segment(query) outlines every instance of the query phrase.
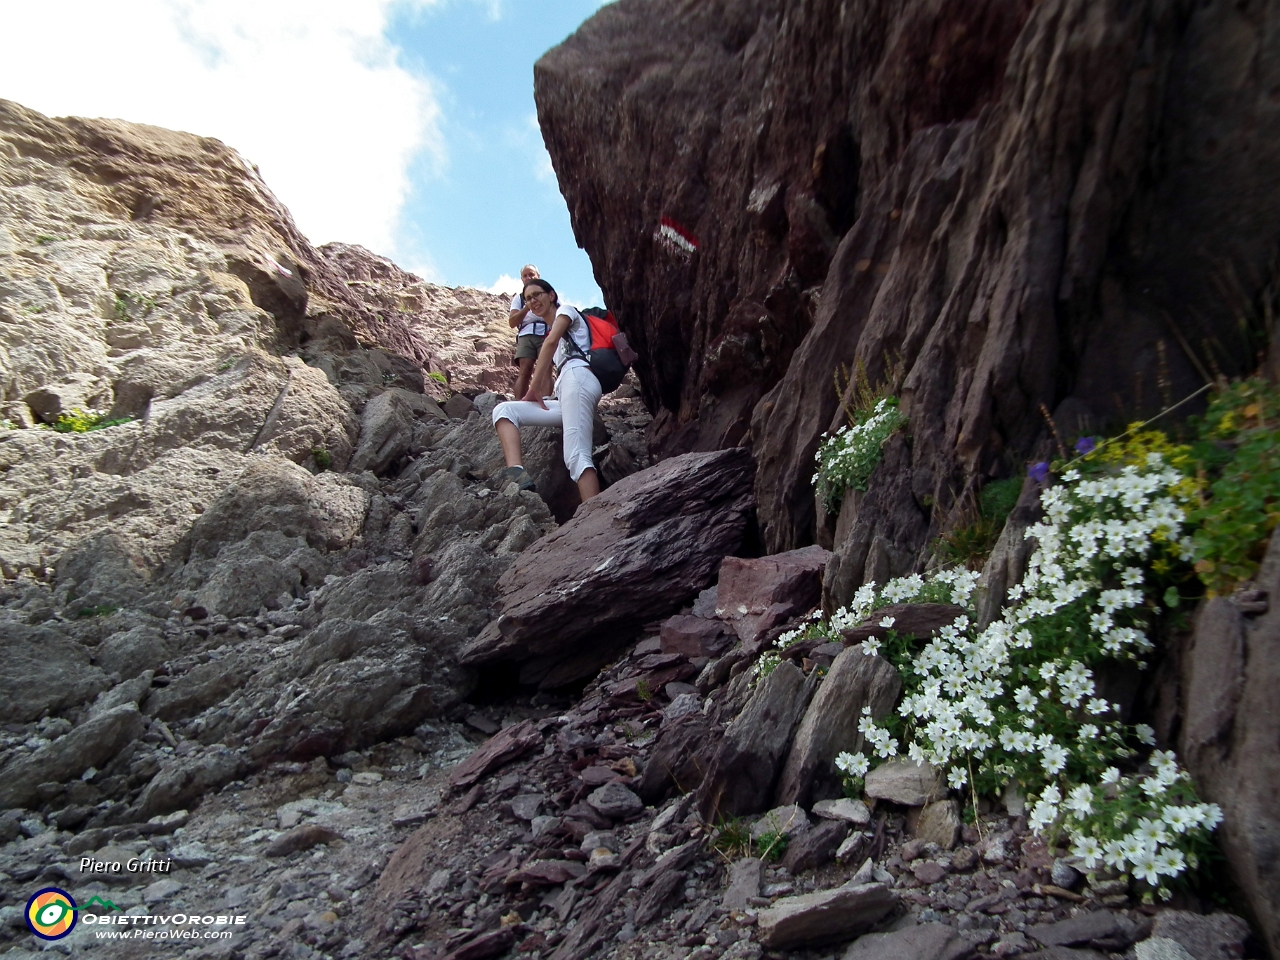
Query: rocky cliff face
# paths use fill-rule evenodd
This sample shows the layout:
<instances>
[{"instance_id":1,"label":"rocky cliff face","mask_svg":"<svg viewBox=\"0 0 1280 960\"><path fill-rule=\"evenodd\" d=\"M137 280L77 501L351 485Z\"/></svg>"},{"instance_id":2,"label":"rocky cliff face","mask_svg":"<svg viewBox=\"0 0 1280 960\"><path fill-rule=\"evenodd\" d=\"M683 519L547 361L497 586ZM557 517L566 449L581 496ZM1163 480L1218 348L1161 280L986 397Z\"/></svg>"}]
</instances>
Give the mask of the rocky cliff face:
<instances>
[{"instance_id":1,"label":"rocky cliff face","mask_svg":"<svg viewBox=\"0 0 1280 960\"><path fill-rule=\"evenodd\" d=\"M0 719L10 725L0 744L0 807L32 810L62 830L103 829L170 812L257 768L369 747L450 711L476 684L454 654L491 619L494 585L517 553L554 527L568 483L553 430L529 437L528 462L549 500L501 481L502 456L486 414L513 378L505 297L433 286L356 246L311 247L250 166L218 141L115 121L55 120L0 101L0 589ZM647 463L639 401L616 397L606 407L599 438L602 471L611 482ZM94 409L116 424L86 432L59 432L59 418Z\"/></svg>"},{"instance_id":2,"label":"rocky cliff face","mask_svg":"<svg viewBox=\"0 0 1280 960\"><path fill-rule=\"evenodd\" d=\"M905 366L898 390L912 419L913 444L871 482L870 510L844 519L833 570L850 590L868 570L905 573L982 479L1014 473L1048 434L1039 406L1058 413L1063 433L1148 416L1220 371L1251 369L1258 344L1248 334L1280 234L1280 115L1274 106L1277 8L1272 4L986 0L981 2L645 3L624 1L607 7L538 63L534 74L540 122L580 240L590 254L607 299L641 349L646 398L656 415L651 439L658 453L750 443L756 456L760 522L770 551L832 537L837 517L816 517L810 479L819 436L841 420L832 373L861 360L875 381L898 356Z\"/></svg>"}]
</instances>

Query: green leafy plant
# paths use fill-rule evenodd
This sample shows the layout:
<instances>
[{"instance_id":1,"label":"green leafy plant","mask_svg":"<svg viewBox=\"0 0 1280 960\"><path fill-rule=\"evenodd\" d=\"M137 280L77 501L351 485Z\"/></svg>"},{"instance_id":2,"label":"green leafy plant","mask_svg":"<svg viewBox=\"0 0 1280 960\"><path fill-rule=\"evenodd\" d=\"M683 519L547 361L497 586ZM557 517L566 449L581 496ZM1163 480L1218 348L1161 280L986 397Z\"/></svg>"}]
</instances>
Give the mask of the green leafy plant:
<instances>
[{"instance_id":1,"label":"green leafy plant","mask_svg":"<svg viewBox=\"0 0 1280 960\"><path fill-rule=\"evenodd\" d=\"M711 836L711 847L729 860L755 856L770 862L778 860L785 852L789 840L783 831L770 831L764 833L753 842L749 826L737 817L722 819L717 825Z\"/></svg>"},{"instance_id":2,"label":"green leafy plant","mask_svg":"<svg viewBox=\"0 0 1280 960\"><path fill-rule=\"evenodd\" d=\"M9 430L14 430L19 429L19 425L8 418L0 418L0 429Z\"/></svg>"},{"instance_id":3,"label":"green leafy plant","mask_svg":"<svg viewBox=\"0 0 1280 960\"><path fill-rule=\"evenodd\" d=\"M84 433L115 426L131 422L134 418L129 416L118 418L108 418L105 412L91 409L86 411L79 408L73 408L69 413L61 414L55 423L46 427L56 432L69 433Z\"/></svg>"},{"instance_id":4,"label":"green leafy plant","mask_svg":"<svg viewBox=\"0 0 1280 960\"><path fill-rule=\"evenodd\" d=\"M443 385L447 385L449 381L447 377L444 373L437 371L430 371L425 375L430 379L435 381Z\"/></svg>"},{"instance_id":5,"label":"green leafy plant","mask_svg":"<svg viewBox=\"0 0 1280 960\"><path fill-rule=\"evenodd\" d=\"M332 464L332 458L329 452L325 448L317 446L311 449L311 453L318 469L322 471L329 470Z\"/></svg>"},{"instance_id":6,"label":"green leafy plant","mask_svg":"<svg viewBox=\"0 0 1280 960\"><path fill-rule=\"evenodd\" d=\"M788 844L788 837L782 832L765 832L755 842L757 854L760 859L770 862L778 861L785 852Z\"/></svg>"},{"instance_id":7,"label":"green leafy plant","mask_svg":"<svg viewBox=\"0 0 1280 960\"><path fill-rule=\"evenodd\" d=\"M65 239L61 237L53 235L42 235L44 234L36 236L36 243L40 245L45 245Z\"/></svg>"},{"instance_id":8,"label":"green leafy plant","mask_svg":"<svg viewBox=\"0 0 1280 960\"><path fill-rule=\"evenodd\" d=\"M751 855L752 843L749 828L738 818L732 817L718 822L710 845L730 860Z\"/></svg>"},{"instance_id":9,"label":"green leafy plant","mask_svg":"<svg viewBox=\"0 0 1280 960\"><path fill-rule=\"evenodd\" d=\"M1227 386L1216 392L1200 425L1200 441L1192 449L1199 471L1207 482L1206 494L1192 511L1191 520L1199 526L1194 535L1195 569L1210 595L1228 594L1237 583L1250 579L1256 571L1273 532L1280 526L1280 394L1264 380L1252 379Z\"/></svg>"}]
</instances>

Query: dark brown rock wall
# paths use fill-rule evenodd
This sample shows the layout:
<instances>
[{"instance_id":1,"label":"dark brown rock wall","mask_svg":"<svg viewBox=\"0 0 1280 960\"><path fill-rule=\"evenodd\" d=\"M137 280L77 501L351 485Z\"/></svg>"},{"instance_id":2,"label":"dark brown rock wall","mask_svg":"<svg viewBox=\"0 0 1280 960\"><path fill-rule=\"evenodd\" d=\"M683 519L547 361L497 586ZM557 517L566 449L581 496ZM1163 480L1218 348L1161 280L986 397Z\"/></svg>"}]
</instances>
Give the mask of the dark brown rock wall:
<instances>
[{"instance_id":1,"label":"dark brown rock wall","mask_svg":"<svg viewBox=\"0 0 1280 960\"><path fill-rule=\"evenodd\" d=\"M913 421L904 477L879 476L896 487L894 504L870 496L896 528L916 531L897 548L908 566L982 478L1015 472L1046 432L1039 404L1057 411L1066 400L1091 429L1147 416L1198 386L1215 367L1231 372L1250 368L1260 343L1239 331L1269 275L1280 230L1280 31L1280 4L1024 0L679 4L623 1L604 9L534 68L540 121L580 241L591 255L602 290L639 348L646 400L657 414L650 439L659 454L750 442L758 459L757 498L767 548L775 551L813 542L816 522L810 481L818 440L841 416L831 378L838 367L862 359L875 379L891 354L906 362L901 394ZM693 253L662 233L664 218L697 242ZM880 533L874 516L852 523L871 541Z\"/></svg>"}]
</instances>

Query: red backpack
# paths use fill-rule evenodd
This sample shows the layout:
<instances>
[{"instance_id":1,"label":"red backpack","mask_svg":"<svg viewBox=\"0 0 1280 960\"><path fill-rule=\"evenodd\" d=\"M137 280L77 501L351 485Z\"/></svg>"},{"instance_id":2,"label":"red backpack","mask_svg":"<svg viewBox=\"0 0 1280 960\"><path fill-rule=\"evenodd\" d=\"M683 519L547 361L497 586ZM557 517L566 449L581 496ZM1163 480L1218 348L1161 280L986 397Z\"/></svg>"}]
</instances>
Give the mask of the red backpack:
<instances>
[{"instance_id":1,"label":"red backpack","mask_svg":"<svg viewBox=\"0 0 1280 960\"><path fill-rule=\"evenodd\" d=\"M628 368L639 358L626 340L611 312L599 307L592 307L580 312L588 327L591 338L589 355L584 355L572 336L566 336L563 340L569 353L585 360L600 383L603 393L612 392L620 384Z\"/></svg>"}]
</instances>

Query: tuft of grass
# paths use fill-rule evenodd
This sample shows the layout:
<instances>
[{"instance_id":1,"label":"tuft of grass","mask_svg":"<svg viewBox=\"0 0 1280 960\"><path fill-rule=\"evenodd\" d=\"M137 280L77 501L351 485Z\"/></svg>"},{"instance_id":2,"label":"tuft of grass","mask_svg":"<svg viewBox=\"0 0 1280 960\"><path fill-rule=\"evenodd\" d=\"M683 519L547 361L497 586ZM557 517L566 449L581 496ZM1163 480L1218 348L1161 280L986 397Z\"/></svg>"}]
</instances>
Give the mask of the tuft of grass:
<instances>
[{"instance_id":1,"label":"tuft of grass","mask_svg":"<svg viewBox=\"0 0 1280 960\"><path fill-rule=\"evenodd\" d=\"M731 860L752 855L752 842L749 829L738 817L731 817L718 823L712 843L712 847L726 857Z\"/></svg>"},{"instance_id":2,"label":"tuft of grass","mask_svg":"<svg viewBox=\"0 0 1280 960\"><path fill-rule=\"evenodd\" d=\"M114 308L115 319L122 320L140 319L156 308L156 301L153 296L147 295L131 294L126 292L116 293Z\"/></svg>"},{"instance_id":3,"label":"tuft of grass","mask_svg":"<svg viewBox=\"0 0 1280 960\"><path fill-rule=\"evenodd\" d=\"M430 371L425 375L430 379L435 381L443 385L448 385L448 378L444 373L436 371Z\"/></svg>"},{"instance_id":4,"label":"tuft of grass","mask_svg":"<svg viewBox=\"0 0 1280 960\"><path fill-rule=\"evenodd\" d=\"M637 681L636 690L638 699L642 702L647 702L651 700L654 695L646 678L641 678Z\"/></svg>"},{"instance_id":5,"label":"tuft of grass","mask_svg":"<svg viewBox=\"0 0 1280 960\"><path fill-rule=\"evenodd\" d=\"M972 521L945 534L936 542L935 547L946 562L962 564L969 569L980 570L990 555L1019 496L1023 481L1020 476L987 483L980 492Z\"/></svg>"}]
</instances>

